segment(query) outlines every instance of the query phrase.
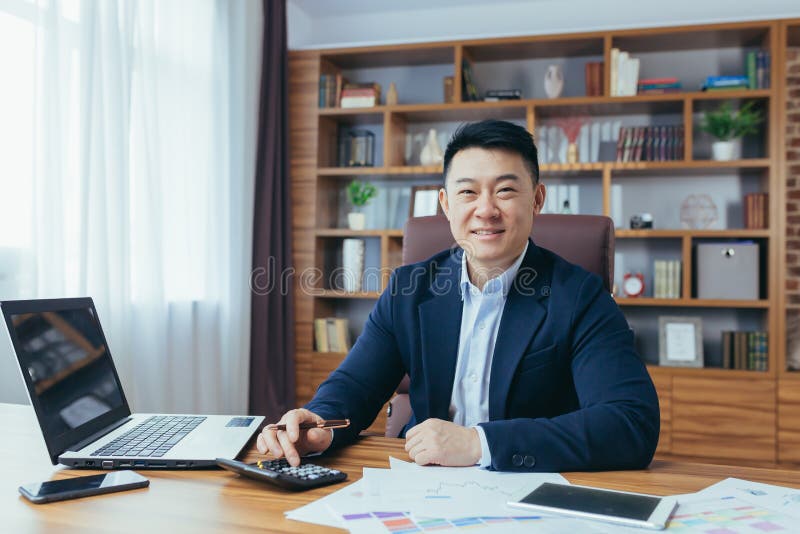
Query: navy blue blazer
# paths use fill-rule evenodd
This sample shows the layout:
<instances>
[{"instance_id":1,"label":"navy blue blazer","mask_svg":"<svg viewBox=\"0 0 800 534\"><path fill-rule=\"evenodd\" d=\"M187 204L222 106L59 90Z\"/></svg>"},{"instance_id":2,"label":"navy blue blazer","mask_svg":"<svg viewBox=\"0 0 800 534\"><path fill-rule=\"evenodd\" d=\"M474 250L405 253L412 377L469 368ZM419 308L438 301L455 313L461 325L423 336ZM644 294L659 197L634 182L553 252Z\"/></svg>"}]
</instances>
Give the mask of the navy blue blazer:
<instances>
[{"instance_id":1,"label":"navy blue blazer","mask_svg":"<svg viewBox=\"0 0 800 534\"><path fill-rule=\"evenodd\" d=\"M495 470L547 472L644 468L650 463L658 441L660 422L657 394L648 373L635 350L633 334L618 306L604 288L600 278L531 242L509 294L503 311L491 367L489 391L489 421L480 424L484 429ZM350 428L335 430L333 448L353 441L360 431L369 426L407 372L410 378L411 426L430 418L447 420L455 373L462 309L460 286L462 250L445 251L425 261L396 269L348 356L320 387L307 408L325 418L351 418Z\"/></svg>"}]
</instances>

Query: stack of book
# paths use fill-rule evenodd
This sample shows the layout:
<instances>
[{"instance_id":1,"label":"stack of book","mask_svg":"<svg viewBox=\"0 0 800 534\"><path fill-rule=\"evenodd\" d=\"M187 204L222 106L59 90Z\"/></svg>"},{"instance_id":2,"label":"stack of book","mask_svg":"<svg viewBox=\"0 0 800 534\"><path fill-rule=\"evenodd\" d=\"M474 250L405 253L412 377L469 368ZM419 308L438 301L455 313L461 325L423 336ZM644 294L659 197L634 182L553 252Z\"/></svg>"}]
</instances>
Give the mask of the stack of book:
<instances>
[{"instance_id":1,"label":"stack of book","mask_svg":"<svg viewBox=\"0 0 800 534\"><path fill-rule=\"evenodd\" d=\"M651 78L638 80L638 94L663 94L680 92L682 88L681 82L676 77L669 77L665 78Z\"/></svg>"},{"instance_id":2,"label":"stack of book","mask_svg":"<svg viewBox=\"0 0 800 534\"><path fill-rule=\"evenodd\" d=\"M587 62L585 66L585 76L586 96L602 96L604 91L603 89L604 75L603 62Z\"/></svg>"},{"instance_id":3,"label":"stack of book","mask_svg":"<svg viewBox=\"0 0 800 534\"><path fill-rule=\"evenodd\" d=\"M681 295L681 261L677 260L656 260L654 263L654 297L665 299L678 299Z\"/></svg>"},{"instance_id":4,"label":"stack of book","mask_svg":"<svg viewBox=\"0 0 800 534\"><path fill-rule=\"evenodd\" d=\"M362 83L358 84L352 83L347 83L342 86L339 104L341 108L373 107L379 105L380 101L381 89L380 85L376 83Z\"/></svg>"},{"instance_id":5,"label":"stack of book","mask_svg":"<svg viewBox=\"0 0 800 534\"><path fill-rule=\"evenodd\" d=\"M762 371L768 371L768 336L766 331L722 331L722 367L726 369L736 369Z\"/></svg>"},{"instance_id":6,"label":"stack of book","mask_svg":"<svg viewBox=\"0 0 800 534\"><path fill-rule=\"evenodd\" d=\"M762 50L757 52L753 51L749 52L746 57L746 70L749 89L766 89L770 87L770 53Z\"/></svg>"},{"instance_id":7,"label":"stack of book","mask_svg":"<svg viewBox=\"0 0 800 534\"><path fill-rule=\"evenodd\" d=\"M647 126L621 127L617 143L617 162L658 161L671 161L683 159L684 135L684 125L669 125L667 126Z\"/></svg>"},{"instance_id":8,"label":"stack of book","mask_svg":"<svg viewBox=\"0 0 800 534\"><path fill-rule=\"evenodd\" d=\"M744 196L744 218L745 228L750 229L763 229L768 228L768 201L769 197L768 193L751 193Z\"/></svg>"},{"instance_id":9,"label":"stack of book","mask_svg":"<svg viewBox=\"0 0 800 534\"><path fill-rule=\"evenodd\" d=\"M348 326L348 320L340 318L320 318L314 320L314 326L316 349L319 352L348 352L350 349L350 340Z\"/></svg>"},{"instance_id":10,"label":"stack of book","mask_svg":"<svg viewBox=\"0 0 800 534\"><path fill-rule=\"evenodd\" d=\"M749 89L749 81L747 76L737 75L732 76L709 76L707 77L702 89L704 91L717 91L734 90Z\"/></svg>"},{"instance_id":11,"label":"stack of book","mask_svg":"<svg viewBox=\"0 0 800 534\"><path fill-rule=\"evenodd\" d=\"M521 94L522 94L520 89L506 89L502 90L490 90L486 91L484 97L484 101L518 100L521 99Z\"/></svg>"},{"instance_id":12,"label":"stack of book","mask_svg":"<svg viewBox=\"0 0 800 534\"><path fill-rule=\"evenodd\" d=\"M640 59L630 57L629 53L616 48L612 48L610 62L610 86L611 96L635 96L637 93L638 78L640 65Z\"/></svg>"}]
</instances>

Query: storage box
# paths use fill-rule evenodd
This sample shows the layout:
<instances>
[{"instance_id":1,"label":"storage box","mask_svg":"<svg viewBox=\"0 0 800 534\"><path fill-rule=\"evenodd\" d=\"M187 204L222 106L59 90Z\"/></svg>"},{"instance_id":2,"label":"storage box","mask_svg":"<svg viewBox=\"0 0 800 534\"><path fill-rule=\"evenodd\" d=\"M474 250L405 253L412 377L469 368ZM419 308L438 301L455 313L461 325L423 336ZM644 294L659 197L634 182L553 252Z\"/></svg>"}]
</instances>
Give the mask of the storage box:
<instances>
[{"instance_id":1,"label":"storage box","mask_svg":"<svg viewBox=\"0 0 800 534\"><path fill-rule=\"evenodd\" d=\"M697 298L702 299L720 299L755 300L759 298L759 244L750 242L740 243L706 243L698 244L696 248L697 274Z\"/></svg>"}]
</instances>

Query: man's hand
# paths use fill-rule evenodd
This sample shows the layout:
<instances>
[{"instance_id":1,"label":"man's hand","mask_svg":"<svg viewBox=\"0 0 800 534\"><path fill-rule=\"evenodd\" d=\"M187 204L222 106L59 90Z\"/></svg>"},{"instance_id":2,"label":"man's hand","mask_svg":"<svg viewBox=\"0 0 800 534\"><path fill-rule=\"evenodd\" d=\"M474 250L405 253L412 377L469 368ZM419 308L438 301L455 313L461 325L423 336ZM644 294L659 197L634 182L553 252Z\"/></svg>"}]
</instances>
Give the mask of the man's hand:
<instances>
[{"instance_id":1,"label":"man's hand","mask_svg":"<svg viewBox=\"0 0 800 534\"><path fill-rule=\"evenodd\" d=\"M478 463L482 455L480 439L477 431L473 428L466 428L451 422L438 419L429 419L407 431L405 449L409 454L410 459L420 465L434 464L445 466L470 466Z\"/></svg>"},{"instance_id":2,"label":"man's hand","mask_svg":"<svg viewBox=\"0 0 800 534\"><path fill-rule=\"evenodd\" d=\"M305 422L318 422L324 419L307 409L295 409L287 412L280 420L278 424L286 424L286 431L272 429L267 425L257 439L257 450L264 455L268 450L276 459L285 456L291 466L298 466L300 462L300 456L315 452L322 452L330 446L332 441L332 431L328 429L315 428L307 430L299 430L299 424Z\"/></svg>"}]
</instances>

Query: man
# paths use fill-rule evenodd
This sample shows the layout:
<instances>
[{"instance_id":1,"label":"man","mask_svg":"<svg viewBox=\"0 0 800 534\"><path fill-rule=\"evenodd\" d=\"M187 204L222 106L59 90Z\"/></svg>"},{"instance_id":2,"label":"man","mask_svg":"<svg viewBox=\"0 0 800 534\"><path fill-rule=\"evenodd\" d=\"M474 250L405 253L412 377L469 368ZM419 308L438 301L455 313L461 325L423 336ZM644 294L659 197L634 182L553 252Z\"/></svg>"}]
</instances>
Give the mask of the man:
<instances>
[{"instance_id":1,"label":"man","mask_svg":"<svg viewBox=\"0 0 800 534\"><path fill-rule=\"evenodd\" d=\"M535 245L528 236L545 198L545 187L540 183L536 149L531 136L522 126L491 120L462 126L451 139L444 156L444 185L438 197L460 250L445 251L425 261L396 269L347 359L326 379L306 408L289 411L281 420L287 431L264 430L258 439L257 447L298 465L299 456L350 443L373 419L406 373L410 376L409 394L414 416L405 431L406 449L415 463L460 466L477 464L499 470L556 471L643 468L651 461L659 435L659 403L651 379L635 351L632 331L598 277ZM353 422L348 429L299 431L300 422L348 418Z\"/></svg>"}]
</instances>

